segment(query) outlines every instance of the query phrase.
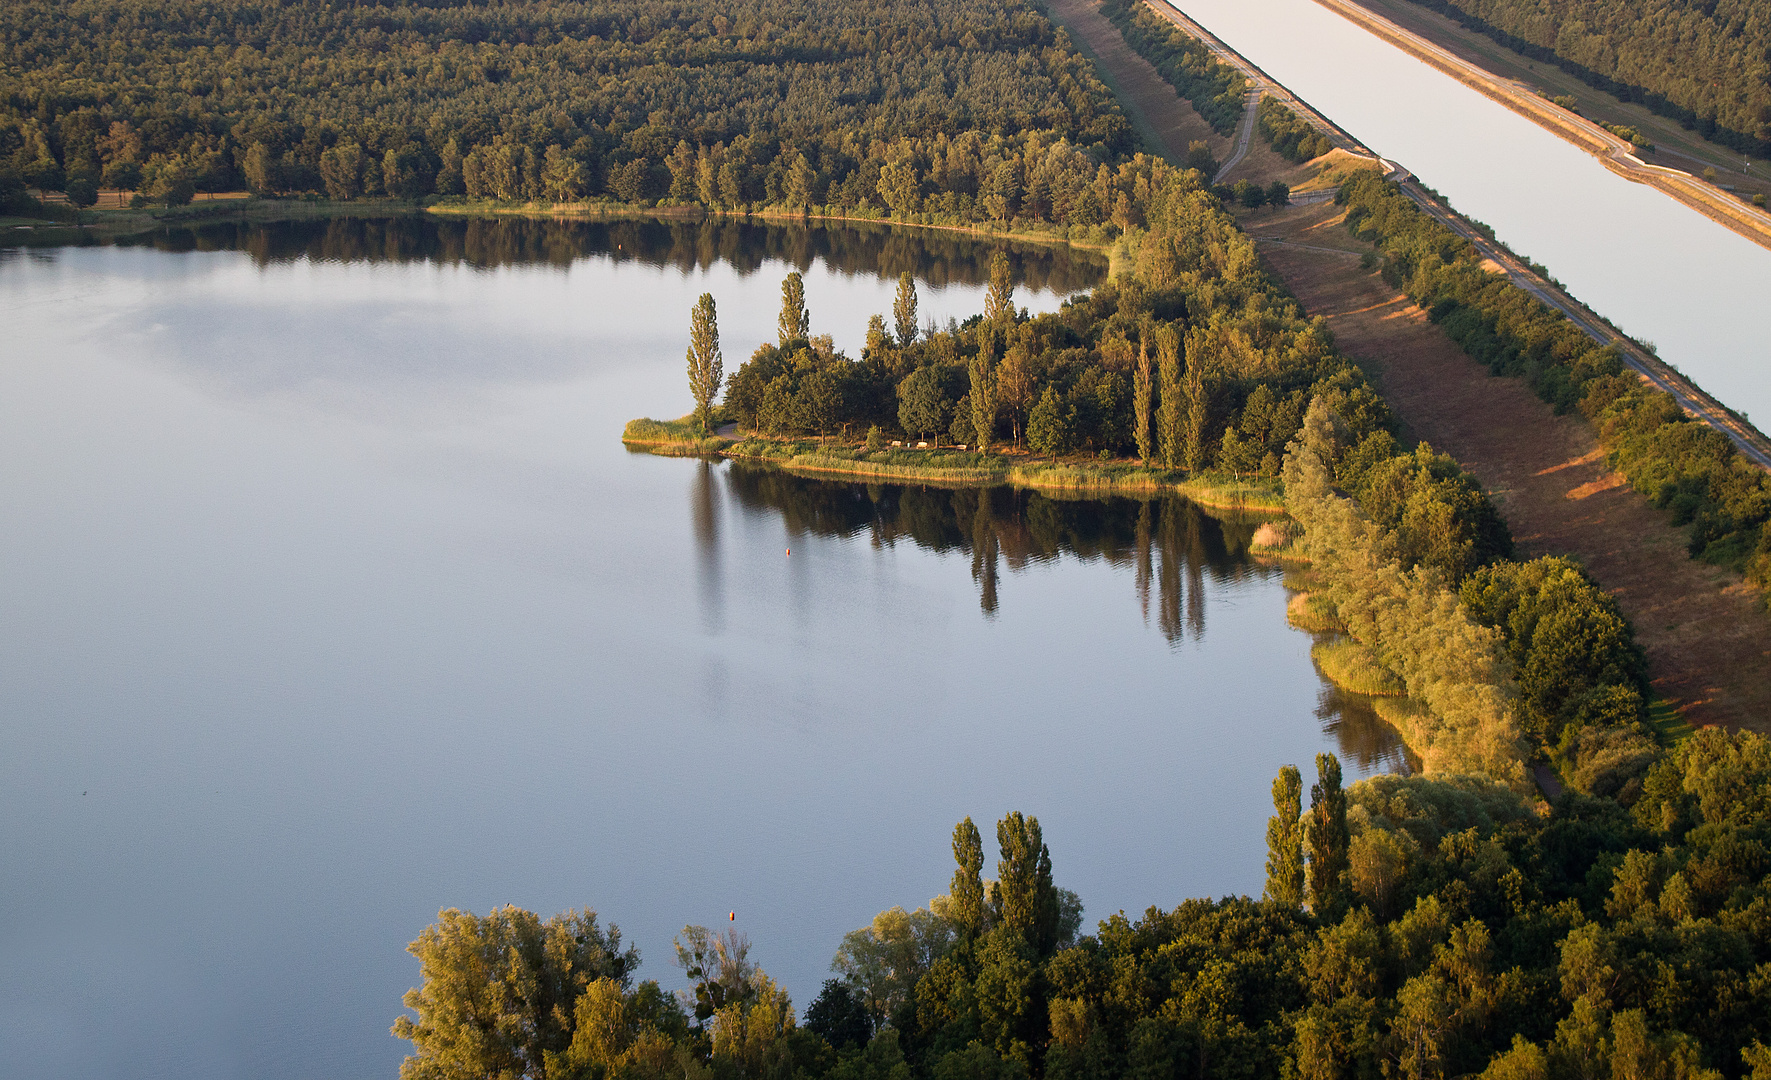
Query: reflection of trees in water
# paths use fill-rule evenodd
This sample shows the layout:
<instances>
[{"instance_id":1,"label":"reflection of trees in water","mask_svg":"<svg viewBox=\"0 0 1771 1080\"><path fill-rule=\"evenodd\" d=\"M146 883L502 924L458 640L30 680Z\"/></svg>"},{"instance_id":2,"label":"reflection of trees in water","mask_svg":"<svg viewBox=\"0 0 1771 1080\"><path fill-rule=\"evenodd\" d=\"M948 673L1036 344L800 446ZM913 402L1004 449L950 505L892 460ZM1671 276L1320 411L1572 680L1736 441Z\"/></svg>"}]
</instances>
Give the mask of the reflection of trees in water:
<instances>
[{"instance_id":1,"label":"reflection of trees in water","mask_svg":"<svg viewBox=\"0 0 1771 1080\"><path fill-rule=\"evenodd\" d=\"M699 577L704 622L711 633L724 630L724 612L721 552L719 535L720 497L712 463L701 461L691 491L691 516L700 560Z\"/></svg>"},{"instance_id":2,"label":"reflection of trees in water","mask_svg":"<svg viewBox=\"0 0 1771 1080\"><path fill-rule=\"evenodd\" d=\"M1324 731L1336 738L1342 759L1355 764L1359 771L1366 773L1419 772L1419 759L1406 748L1396 730L1378 716L1368 697L1345 692L1325 680L1314 715L1322 722Z\"/></svg>"},{"instance_id":3,"label":"reflection of trees in water","mask_svg":"<svg viewBox=\"0 0 1771 1080\"><path fill-rule=\"evenodd\" d=\"M950 232L897 228L871 223L845 223L829 227L798 223L763 223L725 219L679 220L655 219L609 220L500 218L444 218L418 215L384 218L342 218L265 223L216 223L171 227L123 243L171 251L246 251L260 265L304 259L345 262L428 261L486 268L525 265L567 266L592 254L691 271L725 262L748 274L773 260L805 270L818 260L845 274L869 273L892 279L905 270L933 286L988 281L990 255L1001 246L1009 252L1018 278L1028 287L1066 293L1087 289L1105 276L1106 263L1098 254L1065 248L993 242Z\"/></svg>"},{"instance_id":4,"label":"reflection of trees in water","mask_svg":"<svg viewBox=\"0 0 1771 1080\"><path fill-rule=\"evenodd\" d=\"M1154 598L1159 630L1171 644L1204 637L1207 589L1262 572L1247 554L1256 524L1215 519L1180 497L1069 500L1009 487L953 490L943 488L819 480L735 462L726 469L728 491L741 509L780 515L790 536L868 536L877 547L905 540L931 550L968 552L983 611L994 618L999 606L999 563L1013 570L1068 555L1132 568L1137 599L1147 623ZM1314 715L1338 742L1341 757L1365 774L1418 769L1396 732L1378 717L1367 699L1346 694L1325 682ZM697 535L704 547L718 540L700 527L703 511L714 499L710 474L704 471L695 492Z\"/></svg>"},{"instance_id":5,"label":"reflection of trees in water","mask_svg":"<svg viewBox=\"0 0 1771 1080\"><path fill-rule=\"evenodd\" d=\"M877 546L905 540L936 551L968 551L982 609L993 616L998 609L999 563L1012 570L1067 555L1135 568L1139 599L1148 620L1151 567L1156 565L1157 624L1171 643L1204 636L1207 578L1216 585L1257 571L1245 554L1254 526L1220 522L1181 498L1065 500L1014 488L961 489L835 482L810 479L775 470L734 465L727 471L730 490L740 506L779 513L792 535L851 536L866 532Z\"/></svg>"}]
</instances>

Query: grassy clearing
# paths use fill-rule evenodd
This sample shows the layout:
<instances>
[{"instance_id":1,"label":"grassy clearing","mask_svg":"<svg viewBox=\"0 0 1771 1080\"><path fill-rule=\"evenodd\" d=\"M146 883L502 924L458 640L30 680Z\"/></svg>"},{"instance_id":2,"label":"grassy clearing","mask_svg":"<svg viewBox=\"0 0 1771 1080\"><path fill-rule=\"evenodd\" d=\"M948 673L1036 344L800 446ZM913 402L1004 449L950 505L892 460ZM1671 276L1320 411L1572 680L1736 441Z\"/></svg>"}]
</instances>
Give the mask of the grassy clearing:
<instances>
[{"instance_id":1,"label":"grassy clearing","mask_svg":"<svg viewBox=\"0 0 1771 1080\"><path fill-rule=\"evenodd\" d=\"M1343 690L1375 697L1394 697L1404 694L1404 687L1400 679L1384 667L1370 648L1348 639L1316 643L1310 652L1325 677Z\"/></svg>"},{"instance_id":2,"label":"grassy clearing","mask_svg":"<svg viewBox=\"0 0 1771 1080\"><path fill-rule=\"evenodd\" d=\"M1696 730L1668 701L1656 695L1649 703L1649 724L1659 742L1668 747L1672 747L1690 736Z\"/></svg>"},{"instance_id":3,"label":"grassy clearing","mask_svg":"<svg viewBox=\"0 0 1771 1080\"><path fill-rule=\"evenodd\" d=\"M1293 596L1287 606L1287 621L1293 627L1310 633L1344 632L1345 628L1330 604L1320 594L1305 591Z\"/></svg>"},{"instance_id":4,"label":"grassy clearing","mask_svg":"<svg viewBox=\"0 0 1771 1080\"><path fill-rule=\"evenodd\" d=\"M1402 696L1375 697L1372 702L1373 710L1382 721L1397 731L1401 736L1405 745L1411 747L1431 741L1431 734L1441 726L1424 704L1413 698Z\"/></svg>"},{"instance_id":5,"label":"grassy clearing","mask_svg":"<svg viewBox=\"0 0 1771 1080\"><path fill-rule=\"evenodd\" d=\"M623 444L665 456L697 455L723 452L732 442L718 435L703 436L693 421L693 413L674 420L658 420L647 418L636 418L625 425L622 437Z\"/></svg>"}]
</instances>

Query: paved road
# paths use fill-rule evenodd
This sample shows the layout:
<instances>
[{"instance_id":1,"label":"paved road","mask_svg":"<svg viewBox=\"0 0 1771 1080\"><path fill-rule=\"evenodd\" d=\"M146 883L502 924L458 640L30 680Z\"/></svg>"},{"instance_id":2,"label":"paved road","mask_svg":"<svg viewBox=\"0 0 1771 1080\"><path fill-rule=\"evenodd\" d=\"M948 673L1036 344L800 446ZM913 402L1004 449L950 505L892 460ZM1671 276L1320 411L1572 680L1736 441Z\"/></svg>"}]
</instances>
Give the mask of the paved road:
<instances>
[{"instance_id":1,"label":"paved road","mask_svg":"<svg viewBox=\"0 0 1771 1080\"><path fill-rule=\"evenodd\" d=\"M1247 153L1257 120L1258 110L1262 96L1262 89L1257 86L1250 90L1246 97L1244 115L1233 151L1214 176L1212 181L1213 185L1221 183Z\"/></svg>"},{"instance_id":2,"label":"paved road","mask_svg":"<svg viewBox=\"0 0 1771 1080\"><path fill-rule=\"evenodd\" d=\"M1271 95L1311 122L1328 137L1335 146L1353 153L1375 158L1375 153L1299 98L1257 66L1223 43L1167 0L1144 0L1152 10L1207 46L1219 60L1241 72L1250 82L1250 91L1257 107L1260 94Z\"/></svg>"},{"instance_id":3,"label":"paved road","mask_svg":"<svg viewBox=\"0 0 1771 1080\"><path fill-rule=\"evenodd\" d=\"M1632 181L1657 187L1716 221L1761 244L1771 247L1771 215L1757 210L1686 172L1646 163L1636 156L1634 146L1601 126L1489 72L1442 47L1349 0L1317 0L1320 3L1381 38L1437 68L1597 156L1612 171Z\"/></svg>"},{"instance_id":4,"label":"paved road","mask_svg":"<svg viewBox=\"0 0 1771 1080\"><path fill-rule=\"evenodd\" d=\"M1625 336L1614 331L1587 308L1534 272L1464 219L1424 192L1406 171L1398 167L1388 177L1425 212L1472 243L1480 254L1500 266L1514 285L1567 316L1574 325L1598 343L1615 347L1625 363L1659 389L1672 395L1687 413L1722 432L1749 461L1771 471L1771 441L1728 411L1720 403L1676 373L1662 361Z\"/></svg>"}]
</instances>

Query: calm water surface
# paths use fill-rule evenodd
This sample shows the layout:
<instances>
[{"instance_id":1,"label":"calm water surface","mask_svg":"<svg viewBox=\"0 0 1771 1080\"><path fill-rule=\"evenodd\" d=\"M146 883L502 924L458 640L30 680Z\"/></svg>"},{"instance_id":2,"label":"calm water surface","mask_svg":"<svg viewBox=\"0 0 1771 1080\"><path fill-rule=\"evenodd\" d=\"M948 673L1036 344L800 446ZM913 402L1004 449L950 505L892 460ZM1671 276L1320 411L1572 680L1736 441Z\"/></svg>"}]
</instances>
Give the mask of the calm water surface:
<instances>
[{"instance_id":1,"label":"calm water surface","mask_svg":"<svg viewBox=\"0 0 1771 1080\"><path fill-rule=\"evenodd\" d=\"M443 906L594 907L642 948L645 976L679 985L665 959L676 930L736 913L762 964L807 1004L842 934L891 904L919 905L946 889L951 825L1022 808L1043 820L1060 883L1081 893L1091 919L1196 895L1259 891L1269 782L1278 766L1336 748L1361 772L1397 767L1397 748L1367 714L1332 697L1310 667L1307 637L1285 629L1281 580L1242 555L1253 525L1220 522L1181 502L1056 502L1037 495L839 484L624 452L615 436L629 416L681 414L686 311L704 289L717 295L729 368L773 332L780 277L803 266L814 329L856 350L869 313L887 310L900 268L922 276L924 309L940 320L979 310L987 247L889 232L363 222L167 236L147 246L8 252L0 260L0 732L0 902L0 1074L23 1077L390 1078L406 1048L387 1032L418 969L403 949ZM1102 268L1033 249L1019 254L1023 305L1048 311Z\"/></svg>"},{"instance_id":2,"label":"calm water surface","mask_svg":"<svg viewBox=\"0 0 1771 1080\"><path fill-rule=\"evenodd\" d=\"M1763 318L1771 288L1771 253L1650 187L1629 182L1607 171L1598 160L1471 89L1384 42L1313 0L1178 0L1181 9L1381 154L1403 163L1462 211L1493 226L1502 241L1543 263L1579 298L1627 333L1656 343L1660 355L1731 407L1747 413L1761 429L1771 428L1771 353Z\"/></svg>"}]
</instances>

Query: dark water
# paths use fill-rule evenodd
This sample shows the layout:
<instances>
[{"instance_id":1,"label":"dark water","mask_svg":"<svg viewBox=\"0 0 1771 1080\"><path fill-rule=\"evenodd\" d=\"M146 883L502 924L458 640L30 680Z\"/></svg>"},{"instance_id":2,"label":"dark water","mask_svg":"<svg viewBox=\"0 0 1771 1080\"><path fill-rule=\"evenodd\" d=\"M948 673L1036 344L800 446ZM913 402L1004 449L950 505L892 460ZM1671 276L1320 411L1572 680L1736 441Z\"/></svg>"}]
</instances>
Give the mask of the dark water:
<instances>
[{"instance_id":1,"label":"dark water","mask_svg":"<svg viewBox=\"0 0 1771 1080\"><path fill-rule=\"evenodd\" d=\"M924 310L940 321L979 310L987 251L889 234L720 229L351 222L164 236L152 244L11 253L0 262L0 736L0 900L13 915L0 937L0 1074L24 1077L392 1077L405 1048L387 1032L417 966L402 949L445 906L594 907L642 948L645 976L678 983L665 958L678 928L737 915L761 963L805 1004L842 935L890 904L919 905L946 889L952 823L1022 809L1042 818L1060 884L1080 892L1091 919L1196 895L1259 891L1270 779L1278 767L1333 748L1368 770L1392 767L1398 750L1368 715L1337 706L1308 661L1309 638L1286 629L1281 577L1244 557L1252 523L1218 520L1179 500L1070 502L1028 493L846 484L624 452L616 434L630 416L682 414L687 311L702 290L718 297L728 367L773 333L780 275L804 265L814 330L857 348L869 313L888 310L898 266L946 283L924 291ZM1047 311L1101 271L1031 249L1018 254L1025 306Z\"/></svg>"},{"instance_id":2,"label":"dark water","mask_svg":"<svg viewBox=\"0 0 1771 1080\"><path fill-rule=\"evenodd\" d=\"M996 250L1008 252L1017 280L1028 290L1068 295L1088 288L1105 277L1106 255L1083 250L1006 241L986 245L961 233L932 229L896 229L882 224L854 223L838 230L801 223L767 223L718 219L616 219L455 218L415 215L390 218L348 218L267 223L202 223L174 226L116 242L117 246L147 248L168 253L243 252L259 267L292 262L421 262L486 269L539 266L566 269L592 255L691 273L722 264L746 275L782 262L803 270L816 263L845 275L864 274L892 279L909 270L925 287L987 283L989 263Z\"/></svg>"}]
</instances>

